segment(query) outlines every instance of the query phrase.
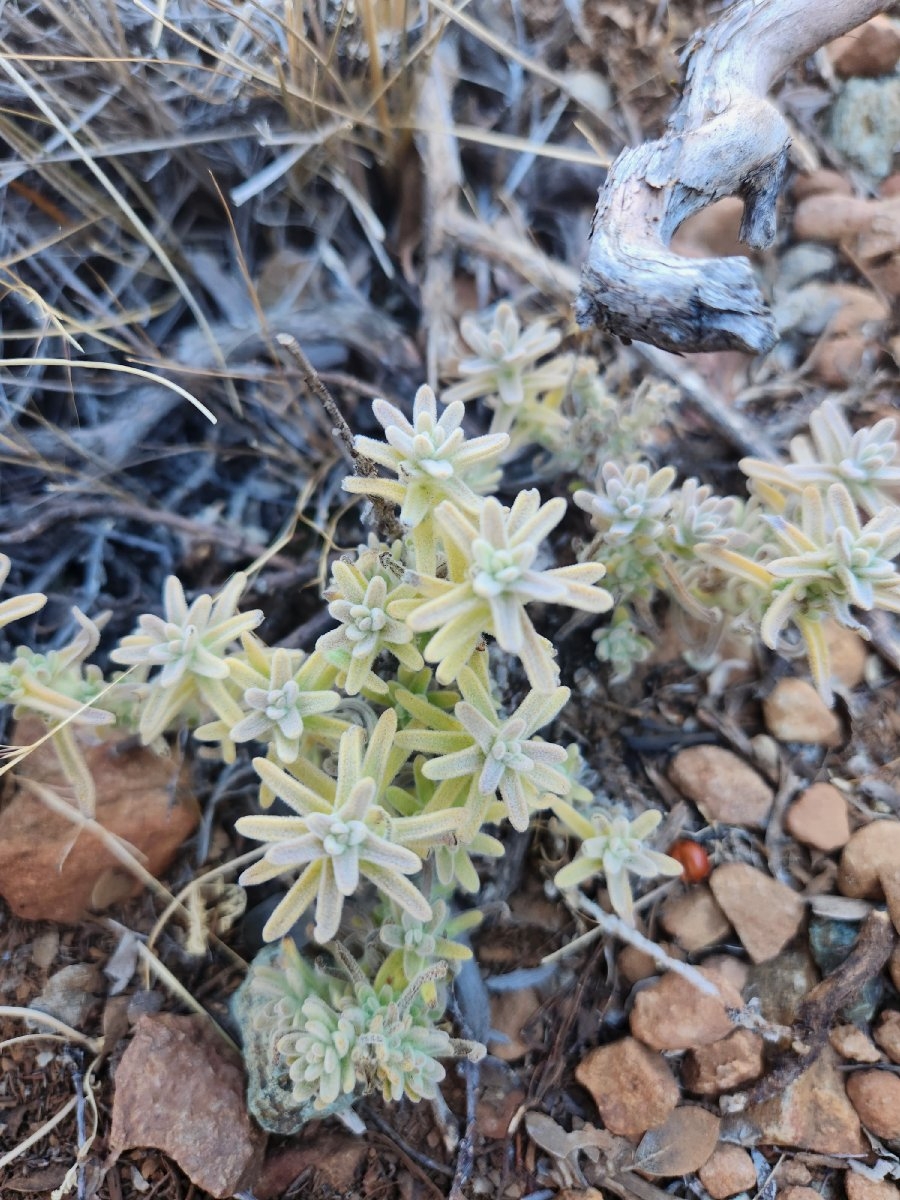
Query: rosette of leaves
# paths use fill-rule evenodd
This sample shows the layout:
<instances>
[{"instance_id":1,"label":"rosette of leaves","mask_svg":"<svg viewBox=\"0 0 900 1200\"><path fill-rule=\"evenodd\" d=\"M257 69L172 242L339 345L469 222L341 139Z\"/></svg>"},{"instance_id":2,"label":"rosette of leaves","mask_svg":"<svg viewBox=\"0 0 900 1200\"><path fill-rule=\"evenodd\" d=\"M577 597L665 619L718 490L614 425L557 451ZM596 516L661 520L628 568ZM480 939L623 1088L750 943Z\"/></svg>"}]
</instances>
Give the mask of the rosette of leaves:
<instances>
[{"instance_id":1,"label":"rosette of leaves","mask_svg":"<svg viewBox=\"0 0 900 1200\"><path fill-rule=\"evenodd\" d=\"M270 941L284 935L314 901L316 907L315 940L330 941L338 932L344 900L355 893L363 877L402 909L425 922L433 913L426 896L407 878L420 872L423 863L409 843L428 844L452 837L460 815L447 810L410 817L392 816L383 805L386 789L410 750L398 747L396 714L390 709L379 718L367 746L364 730L354 726L342 735L339 746L336 779L309 762L297 762L290 773L266 759L256 758L253 766L274 795L285 802L295 815L241 817L235 826L241 835L267 844L265 856L243 873L239 880L244 886L264 882L296 869L301 873L264 926L263 938Z\"/></svg>"},{"instance_id":2,"label":"rosette of leaves","mask_svg":"<svg viewBox=\"0 0 900 1200\"><path fill-rule=\"evenodd\" d=\"M558 714L570 696L570 689L560 686L549 692L531 691L508 718L500 714L487 686L470 668L461 669L457 683L463 699L453 709L457 729L449 728L437 713L433 718L421 705L415 709L422 719L445 726L426 733L418 730L398 734L398 742L402 747L415 741L417 747L436 756L422 766L424 777L441 782L447 791L436 798L439 804L454 803L461 787L465 795L465 820L459 831L464 844L477 834L494 799L500 798L505 814L517 831L527 830L531 813L547 806L551 795L567 795L572 783L561 767L568 761L566 749L532 736Z\"/></svg>"},{"instance_id":3,"label":"rosette of leaves","mask_svg":"<svg viewBox=\"0 0 900 1200\"><path fill-rule=\"evenodd\" d=\"M204 593L188 605L181 582L174 575L167 578L164 593L164 615L144 614L139 619L139 631L125 637L110 656L114 663L160 669L148 681L141 713L139 731L145 744L154 741L183 714L204 707L212 710L230 729L245 715L227 685L229 675L228 652L241 636L255 628L263 619L262 611L237 612L237 607L247 581L245 575L237 572L215 598Z\"/></svg>"},{"instance_id":4,"label":"rosette of leaves","mask_svg":"<svg viewBox=\"0 0 900 1200\"><path fill-rule=\"evenodd\" d=\"M0 664L0 704L12 705L15 719L33 714L52 726L50 740L66 779L71 785L81 812L93 814L96 795L94 783L77 736L78 728L94 729L115 725L116 717L113 689L109 688L99 667L85 663L99 645L100 627L75 607L71 611L78 630L67 645L41 653L23 646L17 648L11 660ZM38 611L37 594L33 594L24 607L30 611ZM14 606L5 611L23 615L22 609Z\"/></svg>"},{"instance_id":5,"label":"rosette of leaves","mask_svg":"<svg viewBox=\"0 0 900 1200\"><path fill-rule=\"evenodd\" d=\"M784 464L776 464L752 458L741 459L740 467L756 485L761 485L767 502L777 509L783 509L789 500L798 501L804 489L811 485L823 491L836 482L843 485L856 505L872 518L886 507L900 504L900 449L896 440L897 424L895 418L884 418L873 425L854 432L834 401L826 401L809 416L809 436L799 435L790 442L791 462Z\"/></svg>"},{"instance_id":6,"label":"rosette of leaves","mask_svg":"<svg viewBox=\"0 0 900 1200\"><path fill-rule=\"evenodd\" d=\"M424 384L416 393L411 423L397 407L380 398L373 401L373 413L385 431L385 442L357 435L354 445L359 453L396 475L396 480L366 476L352 476L343 481L344 490L382 498L399 506L401 523L410 529L418 569L430 575L437 570L436 535L432 513L443 500L450 500L463 511L476 516L482 504L482 491L492 478L490 472L510 440L502 432L467 439L461 427L465 409L461 401L450 402L438 418L436 397L431 388Z\"/></svg>"},{"instance_id":7,"label":"rosette of leaves","mask_svg":"<svg viewBox=\"0 0 900 1200\"><path fill-rule=\"evenodd\" d=\"M491 325L486 329L479 318L467 315L461 323L460 332L463 340L475 353L457 363L456 372L463 380L446 391L444 398L447 403L483 398L495 411L491 430L509 430L530 390L534 391L534 374L537 361L557 348L561 339L559 332L551 329L545 320L536 320L524 327L510 303L501 303L496 307ZM551 381L547 378L544 385L549 388Z\"/></svg>"},{"instance_id":8,"label":"rosette of leaves","mask_svg":"<svg viewBox=\"0 0 900 1200\"><path fill-rule=\"evenodd\" d=\"M596 875L604 876L612 908L629 924L634 924L634 902L629 873L645 878L653 878L659 875L674 876L682 874L682 866L673 858L648 848L644 842L660 822L662 815L658 810L647 810L632 822L622 816L611 818L595 812L590 821L570 806L556 803L553 812L583 841L577 857L555 875L554 882L561 889L573 887Z\"/></svg>"},{"instance_id":9,"label":"rosette of leaves","mask_svg":"<svg viewBox=\"0 0 900 1200\"><path fill-rule=\"evenodd\" d=\"M234 761L236 744L257 741L268 745L268 758L286 764L296 762L305 746L307 752L313 743L335 746L346 727L346 722L324 715L334 710L342 700L338 692L329 689L337 671L319 654L306 655L300 650L271 649L250 632L241 636L242 652L227 659L230 681L243 714L240 720L230 726L220 719L194 730L199 741L218 741L225 762Z\"/></svg>"},{"instance_id":10,"label":"rosette of leaves","mask_svg":"<svg viewBox=\"0 0 900 1200\"><path fill-rule=\"evenodd\" d=\"M695 552L707 561L757 588L762 594L763 615L760 624L760 637L772 649L790 649L781 638L790 625L798 630L806 650L812 675L822 697L831 702L830 662L823 623L829 617L867 639L870 633L853 614L852 609L900 612L900 578L893 561L900 552L900 508L889 507L863 525L849 491L841 484L832 484L825 495L812 485L803 490L798 525L777 515L767 517L775 546L769 549L763 561L755 561L724 546L699 545Z\"/></svg>"},{"instance_id":11,"label":"rosette of leaves","mask_svg":"<svg viewBox=\"0 0 900 1200\"><path fill-rule=\"evenodd\" d=\"M338 683L348 695L355 695L364 689L380 696L388 693L388 683L372 670L379 655L386 652L408 670L417 671L424 666L424 660L414 641L414 633L403 620L390 614L390 607L417 596L416 589L396 575L390 566L384 565L384 556L373 550L364 550L355 563L338 560L332 566L332 584L325 596L330 600L328 612L340 625L318 638L316 649L338 672Z\"/></svg>"},{"instance_id":12,"label":"rosette of leaves","mask_svg":"<svg viewBox=\"0 0 900 1200\"><path fill-rule=\"evenodd\" d=\"M400 990L439 962L444 962L452 973L457 972L463 962L473 957L471 949L457 939L461 935L478 926L483 918L478 909L452 914L445 898L432 901L432 918L426 922L419 921L403 910L388 913L380 925L379 938L390 951L375 979L375 988L387 982L396 990ZM421 994L426 1005L434 1007L438 1000L435 982L431 980L423 985Z\"/></svg>"},{"instance_id":13,"label":"rosette of leaves","mask_svg":"<svg viewBox=\"0 0 900 1200\"><path fill-rule=\"evenodd\" d=\"M521 491L507 510L492 496L484 501L477 526L451 502L442 503L434 516L447 553L448 579L415 573L416 587L425 598L393 603L390 611L417 633L434 632L423 650L426 661L437 663L436 678L440 684L450 684L468 662L486 633L492 635L504 650L519 657L533 688L550 692L559 680L551 644L538 634L525 608L533 601L565 605L593 613L605 612L613 602L608 592L594 585L606 572L600 563L582 563L542 571L534 568L543 540L565 516L565 501L558 497L542 505L537 490Z\"/></svg>"},{"instance_id":14,"label":"rosette of leaves","mask_svg":"<svg viewBox=\"0 0 900 1200\"><path fill-rule=\"evenodd\" d=\"M377 1089L388 1100L434 1098L445 1073L440 1058L467 1057L474 1061L485 1055L482 1044L454 1038L435 1024L440 1015L430 1011L420 996L425 985L436 983L446 972L446 964L436 963L398 990L387 984L373 986L340 943L331 946L344 977L338 977L305 963L294 951L287 955L286 942L280 951L268 946L256 959L232 1006L242 1032L249 1079L248 1099L250 1110L263 1127L277 1133L292 1133L310 1119L321 1118L349 1107L359 1096ZM279 1010L271 1016L276 985L271 976L280 965L291 975L291 1019L287 1028Z\"/></svg>"}]
</instances>

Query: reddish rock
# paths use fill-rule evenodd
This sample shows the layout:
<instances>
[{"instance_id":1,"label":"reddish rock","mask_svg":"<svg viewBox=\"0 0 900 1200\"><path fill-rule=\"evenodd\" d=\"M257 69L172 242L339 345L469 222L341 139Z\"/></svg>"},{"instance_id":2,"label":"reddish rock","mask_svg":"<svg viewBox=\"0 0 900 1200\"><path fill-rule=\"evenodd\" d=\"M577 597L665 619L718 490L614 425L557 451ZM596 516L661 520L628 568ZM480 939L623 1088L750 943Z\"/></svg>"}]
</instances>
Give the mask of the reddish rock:
<instances>
[{"instance_id":1,"label":"reddish rock","mask_svg":"<svg viewBox=\"0 0 900 1200\"><path fill-rule=\"evenodd\" d=\"M827 168L820 168L809 172L798 174L793 183L793 194L796 201L800 202L809 197L823 195L827 196L835 194L849 196L853 196L853 187L849 180L841 173Z\"/></svg>"},{"instance_id":2,"label":"reddish rock","mask_svg":"<svg viewBox=\"0 0 900 1200\"><path fill-rule=\"evenodd\" d=\"M23 786L14 789L0 811L0 892L15 914L25 919L75 923L91 908L95 885L113 872L122 879L125 895L137 894L144 887L87 827L76 835L77 825L50 809L34 794ZM100 825L133 847L149 873L159 877L172 862L181 845L196 827L200 815L194 798L176 787L178 760L162 757L143 747L122 750L123 738L84 748L97 791L96 818ZM53 751L47 743L36 748L23 763L22 775L66 796L66 784ZM45 732L43 724L33 721L22 721L13 734L18 745L30 744Z\"/></svg>"},{"instance_id":3,"label":"reddish rock","mask_svg":"<svg viewBox=\"0 0 900 1200\"><path fill-rule=\"evenodd\" d=\"M617 966L619 971L628 983L633 984L658 974L659 970L652 956L634 946L625 945L619 953L616 960Z\"/></svg>"},{"instance_id":4,"label":"reddish rock","mask_svg":"<svg viewBox=\"0 0 900 1200\"><path fill-rule=\"evenodd\" d=\"M480 1135L487 1139L506 1139L511 1122L516 1112L525 1103L525 1092L520 1088L509 1088L505 1082L497 1087L486 1085L481 1088L476 1105L476 1125Z\"/></svg>"},{"instance_id":5,"label":"reddish rock","mask_svg":"<svg viewBox=\"0 0 900 1200\"><path fill-rule=\"evenodd\" d=\"M793 1185L778 1191L778 1200L822 1200L821 1193L814 1188L806 1186L797 1185Z\"/></svg>"},{"instance_id":6,"label":"reddish rock","mask_svg":"<svg viewBox=\"0 0 900 1200\"><path fill-rule=\"evenodd\" d=\"M844 1090L844 1073L838 1069L836 1056L830 1046L826 1046L809 1069L773 1099L747 1109L740 1117L741 1129L753 1128L759 1141L830 1155L859 1155L868 1152L868 1144L862 1134L859 1119Z\"/></svg>"},{"instance_id":7,"label":"reddish rock","mask_svg":"<svg viewBox=\"0 0 900 1200\"><path fill-rule=\"evenodd\" d=\"M893 1063L900 1064L900 1011L894 1010L883 1011L874 1030L874 1040Z\"/></svg>"},{"instance_id":8,"label":"reddish rock","mask_svg":"<svg viewBox=\"0 0 900 1200\"><path fill-rule=\"evenodd\" d=\"M886 1179L881 1181L871 1180L859 1173L848 1169L844 1176L844 1184L847 1200L900 1200L900 1187Z\"/></svg>"},{"instance_id":9,"label":"reddish rock","mask_svg":"<svg viewBox=\"0 0 900 1200\"><path fill-rule=\"evenodd\" d=\"M842 854L838 878L838 888L843 895L856 898L877 899L885 898L881 874L892 872L900 860L900 821L893 819L873 821L859 829L852 835Z\"/></svg>"},{"instance_id":10,"label":"reddish rock","mask_svg":"<svg viewBox=\"0 0 900 1200\"><path fill-rule=\"evenodd\" d=\"M851 1023L835 1026L829 1033L829 1041L834 1050L842 1057L850 1061L870 1064L881 1060L881 1054L871 1039L860 1029Z\"/></svg>"},{"instance_id":11,"label":"reddish rock","mask_svg":"<svg viewBox=\"0 0 900 1200\"><path fill-rule=\"evenodd\" d=\"M758 963L775 957L796 934L803 919L804 907L802 899L787 886L771 878L759 869L744 863L728 863L716 869L710 879L710 885L716 899L734 928L752 960Z\"/></svg>"},{"instance_id":12,"label":"reddish rock","mask_svg":"<svg viewBox=\"0 0 900 1200\"><path fill-rule=\"evenodd\" d=\"M666 932L675 939L677 943L690 953L705 949L725 939L731 931L730 924L708 887L696 886L681 894L670 896L663 905L660 914L661 923Z\"/></svg>"},{"instance_id":13,"label":"reddish rock","mask_svg":"<svg viewBox=\"0 0 900 1200\"><path fill-rule=\"evenodd\" d=\"M847 803L841 792L830 783L820 782L812 785L804 791L788 811L785 822L786 829L796 840L809 847L827 853L842 848L850 839L849 812Z\"/></svg>"},{"instance_id":14,"label":"reddish rock","mask_svg":"<svg viewBox=\"0 0 900 1200\"><path fill-rule=\"evenodd\" d=\"M747 1150L735 1145L722 1144L718 1147L699 1171L699 1179L713 1200L724 1200L741 1192L750 1190L756 1186L757 1176L752 1159Z\"/></svg>"},{"instance_id":15,"label":"reddish rock","mask_svg":"<svg viewBox=\"0 0 900 1200\"><path fill-rule=\"evenodd\" d=\"M876 1137L892 1141L900 1138L900 1077L887 1070L866 1070L851 1073L847 1079L847 1093L861 1121Z\"/></svg>"},{"instance_id":16,"label":"reddish rock","mask_svg":"<svg viewBox=\"0 0 900 1200\"><path fill-rule=\"evenodd\" d=\"M669 768L669 776L673 784L694 803L706 819L753 828L764 828L774 799L773 789L745 761L729 751L717 746L701 745L682 750L674 758Z\"/></svg>"},{"instance_id":17,"label":"reddish rock","mask_svg":"<svg viewBox=\"0 0 900 1200\"><path fill-rule=\"evenodd\" d=\"M738 1029L725 1038L710 1045L700 1047L687 1053L683 1062L682 1077L685 1087L690 1091L699 1095L716 1096L736 1090L761 1077L764 1069L764 1045L762 1037L757 1033L744 1029Z\"/></svg>"},{"instance_id":18,"label":"reddish rock","mask_svg":"<svg viewBox=\"0 0 900 1200\"><path fill-rule=\"evenodd\" d=\"M347 1195L353 1194L354 1185L370 1149L365 1140L336 1132L322 1130L312 1123L303 1133L301 1145L287 1145L280 1147L268 1156L260 1174L252 1186L252 1195L258 1200L279 1200L302 1175L316 1179L316 1187L325 1187L331 1192ZM297 1194L313 1194L311 1189Z\"/></svg>"},{"instance_id":19,"label":"reddish rock","mask_svg":"<svg viewBox=\"0 0 900 1200\"><path fill-rule=\"evenodd\" d=\"M647 1131L663 1124L674 1109L680 1097L679 1088L673 1073L661 1055L650 1051L639 1041L628 1037L589 1052L574 1071L577 1081L591 1093L606 1128L615 1134L635 1140Z\"/></svg>"},{"instance_id":20,"label":"reddish rock","mask_svg":"<svg viewBox=\"0 0 900 1200\"><path fill-rule=\"evenodd\" d=\"M855 632L832 620L828 620L822 624L829 656L831 675L834 682L849 691L861 685L864 681L869 652L867 643Z\"/></svg>"},{"instance_id":21,"label":"reddish rock","mask_svg":"<svg viewBox=\"0 0 900 1200\"><path fill-rule=\"evenodd\" d=\"M854 30L831 43L827 49L828 56L837 75L842 78L859 77L872 78L890 74L900 59L900 27L885 14L879 14Z\"/></svg>"},{"instance_id":22,"label":"reddish rock","mask_svg":"<svg viewBox=\"0 0 900 1200\"><path fill-rule=\"evenodd\" d=\"M832 747L840 743L842 734L840 722L836 715L828 708L812 684L802 679L784 678L778 682L763 702L763 711L766 727L771 734L783 742L794 742Z\"/></svg>"},{"instance_id":23,"label":"reddish rock","mask_svg":"<svg viewBox=\"0 0 900 1200\"><path fill-rule=\"evenodd\" d=\"M133 1038L116 1069L110 1147L116 1154L136 1147L150 1147L161 1150L177 1162L197 1187L223 1199L251 1186L260 1171L266 1139L247 1114L244 1096L244 1077L240 1056L222 1040L203 1017L164 1014L140 1017Z\"/></svg>"},{"instance_id":24,"label":"reddish rock","mask_svg":"<svg viewBox=\"0 0 900 1200\"><path fill-rule=\"evenodd\" d=\"M721 1120L697 1105L683 1105L675 1109L663 1125L646 1133L635 1151L634 1165L643 1173L658 1177L675 1177L692 1173L700 1169L713 1154L719 1139Z\"/></svg>"},{"instance_id":25,"label":"reddish rock","mask_svg":"<svg viewBox=\"0 0 900 1200\"><path fill-rule=\"evenodd\" d=\"M653 1049L664 1051L687 1050L719 1041L734 1030L725 1007L740 1008L743 1002L740 994L721 975L702 968L701 973L719 987L721 998L705 995L681 976L668 972L657 982L646 987L637 994L630 1017L632 1035Z\"/></svg>"}]
</instances>

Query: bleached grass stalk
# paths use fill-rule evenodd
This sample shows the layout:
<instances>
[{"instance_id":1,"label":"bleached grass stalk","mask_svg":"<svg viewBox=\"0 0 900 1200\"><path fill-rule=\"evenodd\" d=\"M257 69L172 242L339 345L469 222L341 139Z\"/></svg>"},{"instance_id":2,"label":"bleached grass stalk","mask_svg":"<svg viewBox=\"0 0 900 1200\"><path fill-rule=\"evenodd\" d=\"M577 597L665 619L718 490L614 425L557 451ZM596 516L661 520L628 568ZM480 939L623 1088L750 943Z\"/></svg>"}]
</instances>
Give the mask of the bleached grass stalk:
<instances>
[{"instance_id":1,"label":"bleached grass stalk","mask_svg":"<svg viewBox=\"0 0 900 1200\"><path fill-rule=\"evenodd\" d=\"M565 892L568 903L591 917L604 934L618 938L651 957L656 965L683 978L704 995L722 999L718 987L692 966L669 956L660 947L617 916L605 911L576 888ZM554 962L565 956L589 935L584 936L543 958L542 965Z\"/></svg>"},{"instance_id":2,"label":"bleached grass stalk","mask_svg":"<svg viewBox=\"0 0 900 1200\"><path fill-rule=\"evenodd\" d=\"M24 357L0 359L0 367L60 367L66 369L85 369L102 370L135 376L167 388L188 401L213 425L217 424L217 418L202 402L181 386L155 373L134 367L93 360L73 360L62 358Z\"/></svg>"}]
</instances>

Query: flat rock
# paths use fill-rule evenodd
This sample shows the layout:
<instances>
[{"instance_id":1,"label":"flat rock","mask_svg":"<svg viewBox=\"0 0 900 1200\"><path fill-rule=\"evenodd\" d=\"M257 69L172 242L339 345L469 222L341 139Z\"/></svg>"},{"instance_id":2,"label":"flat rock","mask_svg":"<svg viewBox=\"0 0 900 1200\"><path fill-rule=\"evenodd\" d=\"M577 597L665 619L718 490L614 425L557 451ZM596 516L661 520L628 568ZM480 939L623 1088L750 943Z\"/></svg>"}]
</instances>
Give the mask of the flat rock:
<instances>
[{"instance_id":1,"label":"flat rock","mask_svg":"<svg viewBox=\"0 0 900 1200\"><path fill-rule=\"evenodd\" d=\"M880 14L851 32L837 39L828 46L827 53L836 74L842 78L857 77L876 77L890 74L900 59L900 29L887 15Z\"/></svg>"},{"instance_id":2,"label":"flat rock","mask_svg":"<svg viewBox=\"0 0 900 1200\"><path fill-rule=\"evenodd\" d=\"M869 1179L857 1172L846 1170L844 1177L844 1187L847 1200L900 1200L900 1189L897 1185L886 1179L878 1181Z\"/></svg>"},{"instance_id":3,"label":"flat rock","mask_svg":"<svg viewBox=\"0 0 900 1200\"><path fill-rule=\"evenodd\" d=\"M892 871L900 861L900 821L891 819L873 821L859 829L852 835L842 854L838 878L838 888L843 895L856 898L883 899L882 873Z\"/></svg>"},{"instance_id":4,"label":"flat rock","mask_svg":"<svg viewBox=\"0 0 900 1200\"><path fill-rule=\"evenodd\" d=\"M251 1186L260 1170L267 1138L249 1118L244 1099L244 1078L240 1056L225 1043L202 1017L162 1014L139 1018L134 1035L116 1070L110 1146L115 1153L142 1146L159 1149L177 1162L197 1187L223 1199Z\"/></svg>"},{"instance_id":5,"label":"flat rock","mask_svg":"<svg viewBox=\"0 0 900 1200\"><path fill-rule=\"evenodd\" d=\"M851 1073L847 1080L847 1093L863 1125L877 1137L891 1141L900 1139L900 1077L887 1070L866 1070Z\"/></svg>"},{"instance_id":6,"label":"flat rock","mask_svg":"<svg viewBox=\"0 0 900 1200\"><path fill-rule=\"evenodd\" d=\"M763 702L763 713L766 727L770 733L780 741L819 745L830 747L836 746L841 742L842 732L839 719L827 706L811 683L801 679L785 678L778 682Z\"/></svg>"},{"instance_id":7,"label":"flat rock","mask_svg":"<svg viewBox=\"0 0 900 1200\"><path fill-rule=\"evenodd\" d=\"M800 897L785 885L773 879L757 868L745 863L729 863L718 867L709 879L712 892L753 961L758 963L775 957L799 930L804 914L804 904Z\"/></svg>"},{"instance_id":8,"label":"flat rock","mask_svg":"<svg viewBox=\"0 0 900 1200\"><path fill-rule=\"evenodd\" d=\"M837 788L825 781L812 785L803 792L795 803L788 810L785 821L786 830L799 842L813 849L828 853L839 849L846 845L850 838L849 811L847 801Z\"/></svg>"},{"instance_id":9,"label":"flat rock","mask_svg":"<svg viewBox=\"0 0 900 1200\"><path fill-rule=\"evenodd\" d=\"M764 1042L760 1035L748 1029L737 1029L727 1037L709 1045L699 1047L686 1053L682 1067L682 1079L686 1089L698 1095L715 1096L736 1090L760 1078L764 1069Z\"/></svg>"},{"instance_id":10,"label":"flat rock","mask_svg":"<svg viewBox=\"0 0 900 1200\"><path fill-rule=\"evenodd\" d=\"M514 1061L521 1058L528 1052L529 1044L522 1036L522 1031L540 1007L541 1001L537 991L531 987L523 987L512 991L491 996L491 1021L492 1031L500 1034L503 1038L491 1039L488 1044L494 1056L504 1061Z\"/></svg>"},{"instance_id":11,"label":"flat rock","mask_svg":"<svg viewBox=\"0 0 900 1200\"><path fill-rule=\"evenodd\" d=\"M708 887L703 885L692 887L680 895L674 894L667 899L661 908L660 917L663 928L685 950L692 954L724 940L731 931L731 925Z\"/></svg>"},{"instance_id":12,"label":"flat rock","mask_svg":"<svg viewBox=\"0 0 900 1200\"><path fill-rule=\"evenodd\" d=\"M773 1099L752 1107L731 1120L744 1136L754 1136L760 1141L830 1155L857 1155L867 1152L868 1144L862 1134L859 1118L845 1091L843 1073L837 1067L837 1057L830 1046L825 1046L811 1067Z\"/></svg>"},{"instance_id":13,"label":"flat rock","mask_svg":"<svg viewBox=\"0 0 900 1200\"><path fill-rule=\"evenodd\" d=\"M633 1037L627 1037L609 1045L597 1048L586 1055L575 1070L575 1077L591 1094L606 1128L612 1133L635 1140L647 1131L663 1124L677 1105L680 1095L676 1079L662 1055L651 1051Z\"/></svg>"},{"instance_id":14,"label":"flat rock","mask_svg":"<svg viewBox=\"0 0 900 1200\"><path fill-rule=\"evenodd\" d=\"M701 745L682 750L673 759L669 767L669 777L674 785L693 802L708 821L716 821L752 828L764 829L774 798L774 792L761 776L742 759L728 750L717 746Z\"/></svg>"},{"instance_id":15,"label":"flat rock","mask_svg":"<svg viewBox=\"0 0 900 1200\"><path fill-rule=\"evenodd\" d=\"M829 657L832 680L838 685L849 691L861 685L864 681L869 652L868 645L859 634L830 619L824 623L824 631Z\"/></svg>"},{"instance_id":16,"label":"flat rock","mask_svg":"<svg viewBox=\"0 0 900 1200\"><path fill-rule=\"evenodd\" d=\"M843 1058L849 1061L870 1064L881 1060L881 1055L877 1047L864 1031L852 1024L844 1024L833 1027L829 1033L829 1041L833 1049Z\"/></svg>"},{"instance_id":17,"label":"flat rock","mask_svg":"<svg viewBox=\"0 0 900 1200\"><path fill-rule=\"evenodd\" d=\"M138 894L143 886L88 828L75 835L76 827L64 816L52 811L33 793L16 785L0 811L0 892L16 915L29 920L47 920L66 924L79 922L91 907L96 886L114 874L120 879L119 897ZM180 768L176 759L161 757L144 746L123 750L121 738L85 748L85 756L97 788L96 821L142 854L144 867L155 876L162 875L198 822L199 812L195 799L177 786ZM36 748L24 762L22 774L65 795L67 786L53 751L46 743ZM13 740L20 745L30 744L46 732L42 723L26 719L13 731Z\"/></svg>"},{"instance_id":18,"label":"flat rock","mask_svg":"<svg viewBox=\"0 0 900 1200\"><path fill-rule=\"evenodd\" d=\"M748 1151L738 1146L723 1144L718 1147L707 1161L699 1170L699 1179L713 1200L724 1200L741 1192L755 1188L757 1181L756 1169Z\"/></svg>"},{"instance_id":19,"label":"flat rock","mask_svg":"<svg viewBox=\"0 0 900 1200\"><path fill-rule=\"evenodd\" d=\"M740 1008L743 1002L739 992L720 974L701 967L699 972L718 986L721 998L705 995L684 978L672 972L667 972L658 981L638 991L630 1017L631 1034L653 1049L664 1051L690 1050L719 1041L734 1030L725 1007Z\"/></svg>"},{"instance_id":20,"label":"flat rock","mask_svg":"<svg viewBox=\"0 0 900 1200\"><path fill-rule=\"evenodd\" d=\"M895 1009L888 1009L882 1013L875 1027L873 1034L875 1041L893 1063L900 1064L900 1012Z\"/></svg>"},{"instance_id":21,"label":"flat rock","mask_svg":"<svg viewBox=\"0 0 900 1200\"><path fill-rule=\"evenodd\" d=\"M659 970L653 957L635 946L625 945L617 956L616 963L618 970L628 983L633 984L658 974Z\"/></svg>"},{"instance_id":22,"label":"flat rock","mask_svg":"<svg viewBox=\"0 0 900 1200\"><path fill-rule=\"evenodd\" d=\"M322 1187L332 1192L348 1196L354 1194L354 1184L368 1155L369 1147L365 1140L334 1131L325 1131L313 1124L303 1131L302 1145L290 1144L278 1148L268 1156L260 1174L252 1186L252 1195L258 1200L277 1200L290 1192L291 1187L301 1175L311 1172L315 1180L315 1191ZM314 1189L310 1187L304 1194L311 1195Z\"/></svg>"},{"instance_id":23,"label":"flat rock","mask_svg":"<svg viewBox=\"0 0 900 1200\"><path fill-rule=\"evenodd\" d=\"M721 1124L720 1119L697 1105L683 1105L675 1109L663 1125L646 1133L635 1151L634 1164L640 1171L655 1177L673 1177L685 1175L698 1170L708 1161L717 1146Z\"/></svg>"}]
</instances>

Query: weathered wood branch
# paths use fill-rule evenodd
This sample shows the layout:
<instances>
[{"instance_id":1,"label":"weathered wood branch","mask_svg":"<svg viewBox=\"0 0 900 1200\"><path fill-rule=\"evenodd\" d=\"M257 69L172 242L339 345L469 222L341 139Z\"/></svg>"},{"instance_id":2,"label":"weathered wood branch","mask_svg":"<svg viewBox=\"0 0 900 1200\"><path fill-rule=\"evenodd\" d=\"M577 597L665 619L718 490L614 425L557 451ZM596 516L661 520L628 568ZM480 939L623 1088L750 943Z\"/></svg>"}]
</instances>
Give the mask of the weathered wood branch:
<instances>
[{"instance_id":1,"label":"weathered wood branch","mask_svg":"<svg viewBox=\"0 0 900 1200\"><path fill-rule=\"evenodd\" d=\"M582 327L597 326L626 339L648 342L665 349L684 352L729 349L763 353L775 343L775 327L748 260L741 257L695 260L673 254L668 245L683 220L724 196L739 195L746 205L739 237L752 248L764 248L773 242L776 226L776 202L786 165L790 139L787 122L766 96L772 84L796 61L890 7L892 0L739 0L710 28L695 35L685 50L686 76L683 96L660 139L622 152L612 165L598 199L575 313Z\"/></svg>"}]
</instances>

